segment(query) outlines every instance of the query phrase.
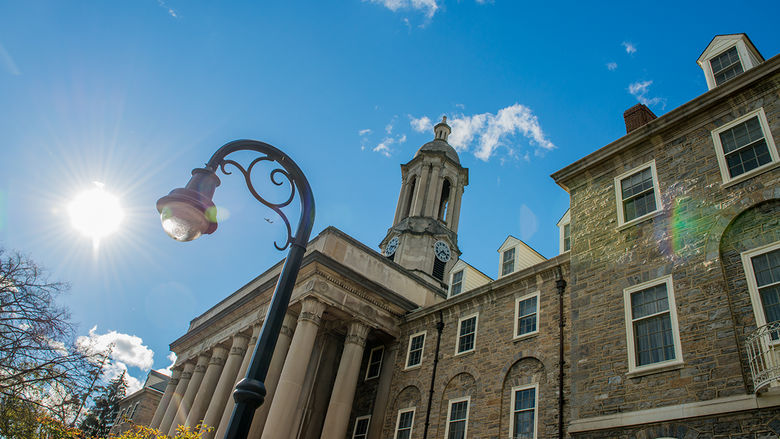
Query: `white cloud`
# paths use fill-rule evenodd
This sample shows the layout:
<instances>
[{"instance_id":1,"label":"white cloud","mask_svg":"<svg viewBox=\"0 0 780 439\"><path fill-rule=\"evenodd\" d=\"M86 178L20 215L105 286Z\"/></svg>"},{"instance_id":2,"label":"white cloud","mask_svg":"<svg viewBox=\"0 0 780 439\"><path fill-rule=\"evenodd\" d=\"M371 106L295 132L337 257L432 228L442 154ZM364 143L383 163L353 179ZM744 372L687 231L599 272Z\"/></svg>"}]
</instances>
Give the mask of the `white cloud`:
<instances>
[{"instance_id":1,"label":"white cloud","mask_svg":"<svg viewBox=\"0 0 780 439\"><path fill-rule=\"evenodd\" d=\"M427 18L432 18L438 9L439 5L436 0L363 0L375 4L379 4L394 12L401 10L411 10L423 12Z\"/></svg>"},{"instance_id":2,"label":"white cloud","mask_svg":"<svg viewBox=\"0 0 780 439\"><path fill-rule=\"evenodd\" d=\"M633 43L625 41L621 43L623 47L624 47L627 54L633 54L637 51L636 47Z\"/></svg>"},{"instance_id":3,"label":"white cloud","mask_svg":"<svg viewBox=\"0 0 780 439\"><path fill-rule=\"evenodd\" d=\"M385 130L387 134L391 134L393 129L393 122L389 123L385 126Z\"/></svg>"},{"instance_id":4,"label":"white cloud","mask_svg":"<svg viewBox=\"0 0 780 439\"><path fill-rule=\"evenodd\" d=\"M363 136L368 135L372 133L372 130L370 129L361 129L363 130L359 130L358 134L361 136Z\"/></svg>"},{"instance_id":5,"label":"white cloud","mask_svg":"<svg viewBox=\"0 0 780 439\"><path fill-rule=\"evenodd\" d=\"M648 106L654 106L652 105L662 104L662 108L665 107L665 102L666 102L664 98L656 97L649 98L647 95L649 91L649 88L653 83L652 79L647 81L638 81L630 84L628 88L629 93L637 99L641 103Z\"/></svg>"},{"instance_id":6,"label":"white cloud","mask_svg":"<svg viewBox=\"0 0 780 439\"><path fill-rule=\"evenodd\" d=\"M613 71L617 69L618 68L618 64L615 62L610 62L606 64L607 69L611 71Z\"/></svg>"},{"instance_id":7,"label":"white cloud","mask_svg":"<svg viewBox=\"0 0 780 439\"><path fill-rule=\"evenodd\" d=\"M527 106L516 104L500 109L496 114L486 113L471 115L457 115L447 120L452 129L448 142L458 151L473 150L476 157L482 160L487 161L498 147L505 144L505 140L518 132L528 139L532 145L544 150L554 149L555 145L546 137L537 118ZM424 131L423 128L432 129L430 121L426 116L418 119L411 118L412 127L418 131ZM510 155L516 154L510 147Z\"/></svg>"},{"instance_id":8,"label":"white cloud","mask_svg":"<svg viewBox=\"0 0 780 439\"><path fill-rule=\"evenodd\" d=\"M374 152L380 153L386 157L390 157L391 153L390 145L391 145L396 141L392 138L386 138L375 147L373 149Z\"/></svg>"},{"instance_id":9,"label":"white cloud","mask_svg":"<svg viewBox=\"0 0 780 439\"><path fill-rule=\"evenodd\" d=\"M167 355L167 359L171 362L169 366L163 369L157 369L156 371L163 374L170 376L172 375L172 368L175 364L177 359L177 355L174 352L170 352L168 356Z\"/></svg>"},{"instance_id":10,"label":"white cloud","mask_svg":"<svg viewBox=\"0 0 780 439\"><path fill-rule=\"evenodd\" d=\"M103 334L97 334L97 326L94 326L89 332L89 336L81 336L77 338L76 345L81 349L90 349L94 352L104 352L112 345L111 358L132 366L138 367L143 370L148 370L152 367L154 352L143 344L143 340L139 337L132 335L120 333L113 331Z\"/></svg>"},{"instance_id":11,"label":"white cloud","mask_svg":"<svg viewBox=\"0 0 780 439\"><path fill-rule=\"evenodd\" d=\"M167 10L168 14L174 18L178 18L177 12L172 8L168 6L164 0L158 0L158 5L163 8Z\"/></svg>"},{"instance_id":12,"label":"white cloud","mask_svg":"<svg viewBox=\"0 0 780 439\"><path fill-rule=\"evenodd\" d=\"M415 131L420 132L427 132L433 130L433 125L430 119L426 116L419 118L415 118L409 115L412 127Z\"/></svg>"},{"instance_id":13,"label":"white cloud","mask_svg":"<svg viewBox=\"0 0 780 439\"><path fill-rule=\"evenodd\" d=\"M521 239L525 241L529 240L536 232L538 229L538 221L537 217L531 209L524 204L520 208L520 215L519 219L520 231Z\"/></svg>"},{"instance_id":14,"label":"white cloud","mask_svg":"<svg viewBox=\"0 0 780 439\"><path fill-rule=\"evenodd\" d=\"M396 142L401 143L405 143L407 139L407 138L406 134L404 134L396 140L398 141Z\"/></svg>"},{"instance_id":15,"label":"white cloud","mask_svg":"<svg viewBox=\"0 0 780 439\"><path fill-rule=\"evenodd\" d=\"M123 373L126 385L127 383L126 395L129 395L139 390L143 387L143 383L138 379L129 374L126 364L120 361L116 361L112 362L108 362L104 366L102 379L106 382L116 378Z\"/></svg>"}]
</instances>

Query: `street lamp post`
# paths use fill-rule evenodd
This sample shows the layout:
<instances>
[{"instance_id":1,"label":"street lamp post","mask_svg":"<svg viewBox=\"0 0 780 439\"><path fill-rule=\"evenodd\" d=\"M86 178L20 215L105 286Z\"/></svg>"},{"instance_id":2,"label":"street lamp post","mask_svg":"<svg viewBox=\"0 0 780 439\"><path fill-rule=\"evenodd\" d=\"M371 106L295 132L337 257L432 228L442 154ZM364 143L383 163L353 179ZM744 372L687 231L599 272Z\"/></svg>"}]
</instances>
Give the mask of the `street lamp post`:
<instances>
[{"instance_id":1,"label":"street lamp post","mask_svg":"<svg viewBox=\"0 0 780 439\"><path fill-rule=\"evenodd\" d=\"M226 175L232 174L224 169L227 164L238 169L244 176L248 189L257 200L277 213L284 221L287 231L287 239L284 244L274 243L275 247L280 251L290 248L280 275L247 371L246 377L237 384L233 394L236 403L224 439L243 439L247 437L255 410L263 403L266 392L264 383L289 301L303 258L314 221L315 207L312 191L304 174L291 158L276 148L263 142L251 140L237 140L226 144L216 151L205 167L193 170L191 179L184 188L175 189L156 202L164 230L174 239L181 241L190 241L204 234L211 234L217 229L216 208L211 198L220 182L216 174L218 167ZM262 162L276 162L280 166L269 173L273 184L280 186L285 182L277 177L284 176L292 188L289 197L281 203L271 203L256 192L251 180L251 174L255 165ZM301 204L301 215L296 231L292 234L290 223L282 210L292 202L297 188ZM246 168L235 161L225 158L230 154L239 151L252 151L260 153Z\"/></svg>"}]
</instances>

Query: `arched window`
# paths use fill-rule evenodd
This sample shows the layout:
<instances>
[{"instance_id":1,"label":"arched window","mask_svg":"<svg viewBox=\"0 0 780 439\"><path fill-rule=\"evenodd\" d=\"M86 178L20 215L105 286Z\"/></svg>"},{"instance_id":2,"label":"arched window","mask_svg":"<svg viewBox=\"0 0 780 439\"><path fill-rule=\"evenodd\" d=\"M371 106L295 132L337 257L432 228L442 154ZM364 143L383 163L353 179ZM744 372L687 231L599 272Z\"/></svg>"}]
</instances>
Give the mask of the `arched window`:
<instances>
[{"instance_id":1,"label":"arched window","mask_svg":"<svg viewBox=\"0 0 780 439\"><path fill-rule=\"evenodd\" d=\"M410 216L412 204L414 199L416 183L416 176L412 176L409 184L409 188L407 196L406 204L403 212L402 219Z\"/></svg>"},{"instance_id":2,"label":"arched window","mask_svg":"<svg viewBox=\"0 0 780 439\"><path fill-rule=\"evenodd\" d=\"M440 200L438 214L438 218L441 222L446 220L446 211L447 211L450 194L450 184L449 180L445 179L442 185L442 188Z\"/></svg>"}]
</instances>

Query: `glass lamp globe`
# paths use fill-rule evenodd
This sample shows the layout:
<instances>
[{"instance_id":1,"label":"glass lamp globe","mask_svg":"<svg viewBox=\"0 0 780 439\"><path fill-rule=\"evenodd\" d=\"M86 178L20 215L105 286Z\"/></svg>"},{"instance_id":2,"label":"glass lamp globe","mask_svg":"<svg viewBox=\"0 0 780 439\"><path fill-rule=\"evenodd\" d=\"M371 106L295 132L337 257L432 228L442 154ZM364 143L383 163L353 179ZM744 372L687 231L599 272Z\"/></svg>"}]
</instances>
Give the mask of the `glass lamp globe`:
<instances>
[{"instance_id":1,"label":"glass lamp globe","mask_svg":"<svg viewBox=\"0 0 780 439\"><path fill-rule=\"evenodd\" d=\"M157 202L157 208L160 216L163 229L170 237L178 241L191 241L205 234L212 234L217 229L216 208L212 200L215 189L220 183L219 179L214 172L208 169L199 168L192 171L192 177L185 188L174 189L167 196L160 198Z\"/></svg>"}]
</instances>

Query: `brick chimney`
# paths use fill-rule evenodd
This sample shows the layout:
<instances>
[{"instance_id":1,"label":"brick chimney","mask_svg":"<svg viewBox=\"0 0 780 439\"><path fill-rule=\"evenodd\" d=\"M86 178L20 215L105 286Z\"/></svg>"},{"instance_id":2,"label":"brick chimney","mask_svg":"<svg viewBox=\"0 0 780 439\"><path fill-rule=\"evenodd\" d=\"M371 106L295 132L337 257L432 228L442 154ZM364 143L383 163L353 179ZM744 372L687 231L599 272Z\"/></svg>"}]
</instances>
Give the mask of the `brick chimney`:
<instances>
[{"instance_id":1,"label":"brick chimney","mask_svg":"<svg viewBox=\"0 0 780 439\"><path fill-rule=\"evenodd\" d=\"M637 104L624 112L624 117L627 133L629 133L653 120L657 118L657 117L648 107L643 104Z\"/></svg>"}]
</instances>

